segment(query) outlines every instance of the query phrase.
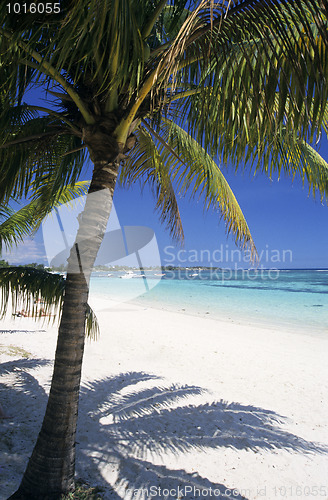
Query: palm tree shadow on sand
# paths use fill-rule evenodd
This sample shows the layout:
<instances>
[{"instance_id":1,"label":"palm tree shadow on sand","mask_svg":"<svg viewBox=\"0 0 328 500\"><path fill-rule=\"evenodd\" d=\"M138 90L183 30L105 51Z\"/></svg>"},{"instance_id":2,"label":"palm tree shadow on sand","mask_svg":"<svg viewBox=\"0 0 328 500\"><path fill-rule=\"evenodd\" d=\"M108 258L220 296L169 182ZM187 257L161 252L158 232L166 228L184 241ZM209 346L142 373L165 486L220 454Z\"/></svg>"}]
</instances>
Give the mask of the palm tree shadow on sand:
<instances>
[{"instance_id":1,"label":"palm tree shadow on sand","mask_svg":"<svg viewBox=\"0 0 328 500\"><path fill-rule=\"evenodd\" d=\"M195 404L192 399L205 392L202 388L193 386L169 385L156 376L143 373L125 373L113 378L103 379L89 384L82 389L78 438L77 471L82 476L91 471L95 481L106 489L106 498L135 498L146 499L151 497L146 494L146 488L154 487L158 498L158 488L176 491L191 492L183 498L202 498L201 494L194 495L194 490L213 490L220 491L220 498L236 498L240 500L247 497L222 484L215 484L204 477L181 470L171 470L162 465L154 465L152 458L171 453L178 455L195 451L204 451L221 447L251 451L282 449L295 453L328 453L328 448L318 443L310 442L284 430L282 425L286 419L272 411L260 408L222 401L204 404ZM91 429L98 428L92 435L92 440L88 435L89 421ZM103 476L114 478L110 488ZM132 495L135 490L145 491L136 497ZM178 497L174 496L165 496L166 499Z\"/></svg>"},{"instance_id":2,"label":"palm tree shadow on sand","mask_svg":"<svg viewBox=\"0 0 328 500\"><path fill-rule=\"evenodd\" d=\"M216 490L216 498L241 500L247 498L229 486L212 482L196 473L190 473L182 469L170 469L164 465L155 464L153 458L170 453L178 456L189 453L214 449L220 447L251 451L282 449L295 453L328 453L328 449L319 443L310 442L284 430L282 426L285 419L270 410L221 401L203 404L197 404L197 396L208 392L199 387L169 384L155 375L136 372L123 374L84 385L82 389L77 440L77 472L82 478L91 477L92 483L104 488L104 498L149 500L146 489L155 488L157 498L176 499L175 495L159 496L159 488L178 492L183 491L185 499L202 499L202 490ZM46 392L33 375L33 371L51 363L47 360L29 359L5 363L1 366L0 374L13 373L16 378L15 385L0 385L7 393L7 409L12 418L4 422L0 437L2 441L0 460L5 466L2 472L6 475L14 466L22 475L40 427L47 399ZM4 493L6 499L18 485L9 482ZM137 489L140 496L132 496Z\"/></svg>"}]
</instances>

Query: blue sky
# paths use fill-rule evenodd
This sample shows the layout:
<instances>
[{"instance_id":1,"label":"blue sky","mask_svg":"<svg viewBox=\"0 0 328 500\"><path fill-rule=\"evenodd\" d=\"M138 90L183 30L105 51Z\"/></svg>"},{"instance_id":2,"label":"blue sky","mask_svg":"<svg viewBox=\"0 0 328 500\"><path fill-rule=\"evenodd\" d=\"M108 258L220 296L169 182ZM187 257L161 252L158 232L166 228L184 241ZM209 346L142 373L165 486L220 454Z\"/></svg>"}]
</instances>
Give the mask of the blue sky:
<instances>
[{"instance_id":1,"label":"blue sky","mask_svg":"<svg viewBox=\"0 0 328 500\"><path fill-rule=\"evenodd\" d=\"M234 174L232 166L222 167L225 175L237 198L247 220L259 253L262 257L260 264L264 267L287 268L321 268L328 267L327 257L328 253L328 207L321 204L319 196L314 200L312 196L308 196L307 186L303 189L300 181L282 178L278 181L271 181L263 175L252 176L247 173ZM243 253L238 252L232 236L226 238L224 221L220 219L220 214L214 211L204 212L201 203L180 198L179 203L185 235L184 248L173 243L168 233L160 223L154 209L155 204L150 191L145 189L141 195L140 185L136 185L128 190L117 188L114 199L115 208L121 226L146 226L152 228L156 236L161 256L162 264L199 265L213 265L221 267L249 267L249 263L244 261ZM13 263L45 262L41 230L33 240L28 239L25 244L9 254L2 256ZM321 154L328 162L328 141L324 137L318 146ZM147 255L144 265L154 265L152 255ZM39 101L39 96L34 93L29 98L34 102ZM84 177L91 176L91 167Z\"/></svg>"},{"instance_id":2,"label":"blue sky","mask_svg":"<svg viewBox=\"0 0 328 500\"><path fill-rule=\"evenodd\" d=\"M315 199L309 197L307 189L303 189L300 182L285 178L272 182L261 174L255 177L244 174L234 174L231 168L224 169L228 181L234 192L245 215L259 253L262 253L261 264L265 267L292 268L328 267L327 257L328 253L328 207L321 204L319 196ZM243 265L243 256L237 252L233 237L226 237L224 223L219 214L212 211L204 212L201 204L184 199L179 200L185 236L184 252L180 247L172 248L173 244L167 232L159 225L158 220L153 211L154 204L151 195L146 190L141 197L139 186L127 191L117 190L114 200L121 225L145 225L152 227L155 231L164 264L177 263L183 264L182 259L194 259L198 254L199 264L208 265L213 264L222 267L248 267L248 263ZM328 144L326 143L320 150L324 158L328 161ZM197 262L189 262L191 266ZM173 254L176 258L173 263Z\"/></svg>"}]
</instances>

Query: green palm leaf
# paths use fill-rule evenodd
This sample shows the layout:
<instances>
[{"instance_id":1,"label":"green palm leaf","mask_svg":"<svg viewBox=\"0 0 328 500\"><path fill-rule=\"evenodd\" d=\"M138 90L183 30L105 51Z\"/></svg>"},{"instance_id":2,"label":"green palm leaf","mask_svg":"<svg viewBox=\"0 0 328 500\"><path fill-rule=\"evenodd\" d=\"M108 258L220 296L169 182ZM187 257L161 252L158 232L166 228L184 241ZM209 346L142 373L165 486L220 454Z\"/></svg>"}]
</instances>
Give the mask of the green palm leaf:
<instances>
[{"instance_id":1,"label":"green palm leaf","mask_svg":"<svg viewBox=\"0 0 328 500\"><path fill-rule=\"evenodd\" d=\"M213 154L220 153L223 162L244 163L246 156L260 161L267 161L266 148L270 146L267 136L273 136L282 125L289 132L306 139L310 129L312 139L323 121L327 100L326 90L321 96L313 97L316 87L321 87L324 76L319 74L321 70L327 75L327 34L318 29L312 12L306 10L307 16L305 25L297 24L293 27L293 19L297 9L291 13L282 4L278 6L283 20L279 25L279 16L274 20L268 17L262 26L260 18L248 19L243 30L233 21L226 21L232 30L226 32L226 38L220 35L212 40L211 50L205 51L200 38L194 47L192 43L184 55L181 71L177 73L175 88L172 84L166 98L170 102L180 94L182 98L173 106L170 116L184 126L205 149ZM309 71L308 64L316 60L315 66ZM273 21L275 26L281 26L277 32L272 26ZM288 22L292 27L287 30ZM225 24L222 20L222 31ZM300 86L302 80L305 84Z\"/></svg>"},{"instance_id":2,"label":"green palm leaf","mask_svg":"<svg viewBox=\"0 0 328 500\"><path fill-rule=\"evenodd\" d=\"M20 315L24 310L24 315L36 319L41 319L47 322L59 320L61 315L65 286L65 278L60 275L51 273L47 271L26 267L9 267L7 268L0 268L0 286L1 292L0 313L0 317L3 318L7 312L9 303L11 302L11 315L16 316ZM87 336L93 339L97 338L99 334L99 325L95 314L89 305L87 305L86 320L85 327Z\"/></svg>"},{"instance_id":3,"label":"green palm leaf","mask_svg":"<svg viewBox=\"0 0 328 500\"><path fill-rule=\"evenodd\" d=\"M243 248L249 247L252 261L257 257L256 248L247 223L240 207L233 193L222 172L211 156L182 128L170 120L163 119L159 125L157 137L162 138L158 145L158 149L162 159L162 163L170 166L170 176L180 196L184 196L189 191L192 198L197 197L203 201L205 210L212 208L219 211L226 223L226 232L235 236L235 241Z\"/></svg>"},{"instance_id":4,"label":"green palm leaf","mask_svg":"<svg viewBox=\"0 0 328 500\"><path fill-rule=\"evenodd\" d=\"M31 186L37 190L41 184L52 185L52 195L48 188L48 195L54 196L66 185L77 181L85 162L85 155L80 138L70 134L65 128L61 130L52 126L53 120L48 117L31 119L26 123L17 124L17 131L13 131L10 135L6 134L1 138L0 149L0 181L2 188L0 194L0 204L12 197L27 197Z\"/></svg>"},{"instance_id":5,"label":"green palm leaf","mask_svg":"<svg viewBox=\"0 0 328 500\"><path fill-rule=\"evenodd\" d=\"M39 197L34 193L34 199L29 203L17 211L12 210L4 205L0 205L0 253L4 245L8 249L17 244L23 241L24 237L30 235L37 230L45 217L50 213L53 208L72 201L76 198L86 194L90 183L89 181L82 181L72 185L66 186L61 192L57 193L55 201L52 201L48 191L51 191L51 184L46 184L43 190L39 191Z\"/></svg>"},{"instance_id":6,"label":"green palm leaf","mask_svg":"<svg viewBox=\"0 0 328 500\"><path fill-rule=\"evenodd\" d=\"M300 140L294 148L289 148L285 152L287 168L285 170L288 175L296 176L297 173L302 180L303 186L307 183L309 192L315 197L317 191L319 191L321 202L325 201L326 204L328 200L328 164L314 148L303 140ZM295 164L299 165L297 171L295 171ZM282 143L282 149L286 144Z\"/></svg>"},{"instance_id":7,"label":"green palm leaf","mask_svg":"<svg viewBox=\"0 0 328 500\"><path fill-rule=\"evenodd\" d=\"M145 184L149 185L156 200L156 208L160 214L160 220L166 224L172 237L178 241L183 239L183 228L178 205L170 176L169 164L165 163L151 134L147 131L145 127L140 127L136 133L137 140L136 145L126 159L121 169L120 180L121 184L125 187L132 186L138 179L142 189Z\"/></svg>"}]
</instances>

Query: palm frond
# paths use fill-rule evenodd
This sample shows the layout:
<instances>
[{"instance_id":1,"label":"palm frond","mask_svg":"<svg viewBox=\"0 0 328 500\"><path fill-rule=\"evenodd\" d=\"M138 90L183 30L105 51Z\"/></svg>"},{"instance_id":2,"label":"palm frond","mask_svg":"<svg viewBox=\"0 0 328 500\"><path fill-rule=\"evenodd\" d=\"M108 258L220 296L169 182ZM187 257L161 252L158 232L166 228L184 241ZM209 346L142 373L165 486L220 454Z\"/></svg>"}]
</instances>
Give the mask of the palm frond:
<instances>
[{"instance_id":1,"label":"palm frond","mask_svg":"<svg viewBox=\"0 0 328 500\"><path fill-rule=\"evenodd\" d=\"M43 314L47 320L54 319L61 309L63 293L64 293L65 281L61 275L52 274L46 271L27 267L9 267L0 269L1 303L0 313L2 318L6 314L10 299L11 297L12 314L17 315L21 310L25 311L27 316L34 318L40 318Z\"/></svg>"},{"instance_id":2,"label":"palm frond","mask_svg":"<svg viewBox=\"0 0 328 500\"><path fill-rule=\"evenodd\" d=\"M282 134L281 139L277 145L280 149L280 162L272 161L270 165L270 169L265 171L271 178L275 172L280 176L282 171L289 177L293 179L298 178L302 181L304 187L307 183L309 193L315 197L318 191L321 201L327 203L328 199L328 164L320 154L312 146L302 139L300 139L291 146L288 140L283 140L286 134Z\"/></svg>"},{"instance_id":3,"label":"palm frond","mask_svg":"<svg viewBox=\"0 0 328 500\"><path fill-rule=\"evenodd\" d=\"M6 268L0 268L0 286L1 292L0 313L0 317L3 318L7 312L11 300L11 312L13 316L27 316L36 320L41 319L49 323L50 322L60 318L61 314L65 287L65 279L63 276L39 269L35 269L30 267L10 267ZM99 325L95 314L88 304L86 318L86 335L95 340L99 334Z\"/></svg>"},{"instance_id":4,"label":"palm frond","mask_svg":"<svg viewBox=\"0 0 328 500\"><path fill-rule=\"evenodd\" d=\"M87 303L86 318L85 329L87 337L93 340L97 340L98 339L100 334L100 330L98 320L96 315L92 308Z\"/></svg>"},{"instance_id":5,"label":"palm frond","mask_svg":"<svg viewBox=\"0 0 328 500\"><path fill-rule=\"evenodd\" d=\"M46 80L50 81L53 77L50 72L45 70L45 63L56 69L57 74L70 75L66 80L67 84L72 80L76 85L88 74L92 71L91 79L100 91L112 90L115 85L124 86L132 78L133 86L137 85L143 70L144 52L144 43L141 36L142 27L137 23L145 20L140 20L140 10L145 16L153 7L152 2L131 2L127 0L85 0L81 2L71 2L61 9L61 13L57 16L52 16L58 23L48 22L48 19L32 23L33 16L25 16L31 20L27 20L20 26L16 25L12 28L13 19L0 7L4 21L2 30L6 30L7 38L3 35L3 53L14 61L28 59L34 62L34 79L44 72ZM38 61L31 51L37 49L38 54L42 54L42 62ZM6 83L11 85L20 78L17 73ZM84 95L84 103L89 99ZM23 39L25 44L19 43Z\"/></svg>"},{"instance_id":6,"label":"palm frond","mask_svg":"<svg viewBox=\"0 0 328 500\"><path fill-rule=\"evenodd\" d=\"M51 211L54 208L66 203L68 203L77 198L86 194L90 183L89 181L82 181L72 185L65 186L62 191L58 192L54 200L49 195L46 189L51 190L51 184L46 184L43 191L33 194L33 200L22 208L16 211L4 205L0 205L0 253L4 245L8 249L17 244L23 241L24 237L32 234L39 228L42 221Z\"/></svg>"},{"instance_id":7,"label":"palm frond","mask_svg":"<svg viewBox=\"0 0 328 500\"><path fill-rule=\"evenodd\" d=\"M137 142L134 148L126 159L120 173L120 181L123 186L128 187L135 183L137 180L141 183L141 187L148 183L156 199L156 208L160 214L160 220L165 223L170 232L171 236L178 241L183 240L183 230L178 205L169 174L169 166L163 160L151 135L144 127L140 127L136 133Z\"/></svg>"},{"instance_id":8,"label":"palm frond","mask_svg":"<svg viewBox=\"0 0 328 500\"><path fill-rule=\"evenodd\" d=\"M244 164L236 164L234 168L250 169L253 165L254 173L259 171L267 175L271 178L276 174L279 177L283 173L287 176L293 179L298 178L302 181L303 186L308 185L309 192L315 197L318 191L321 201L328 198L328 164L315 148L305 140L294 133L288 132L287 127L283 126L266 135L265 141L259 142L258 146L259 154L258 158L252 158L249 151L247 152ZM323 134L327 134L328 128L328 102L323 113ZM275 101L277 112L280 106L279 99L279 95L276 95ZM287 116L290 103L288 99L285 104L285 111ZM245 135L247 136L246 124L244 125ZM259 150L263 147L263 151Z\"/></svg>"},{"instance_id":9,"label":"palm frond","mask_svg":"<svg viewBox=\"0 0 328 500\"><path fill-rule=\"evenodd\" d=\"M227 5L221 4L217 7L212 34L210 28L210 22L203 13L195 19L189 30L182 29L180 35L163 56L163 61L170 61L165 66L163 86L172 93L175 89L183 91L193 86L198 88L199 92L192 95L175 108L179 125L187 120L188 131L209 151L215 149L220 153L230 152L230 160L239 162L248 150L258 157L257 143L283 124L291 132L297 130L298 135L305 139L310 130L312 138L321 125L328 95L326 86L328 70L327 36L322 28L327 22L322 9L316 2L275 2L270 9L267 2L256 1L250 2L230 2L228 11L224 14ZM245 122L247 124L248 141L239 136ZM278 88L279 113L276 108L275 97ZM286 116L285 105L289 99L289 112ZM164 106L166 96L162 102Z\"/></svg>"},{"instance_id":10,"label":"palm frond","mask_svg":"<svg viewBox=\"0 0 328 500\"><path fill-rule=\"evenodd\" d=\"M212 88L209 86L203 89L191 88L185 92L177 92L170 97L171 103L168 115L172 120L178 120L186 124L186 128L196 140L201 141L202 137L196 132L197 128L190 130L193 121L192 116L197 114L197 120L207 122L206 126L211 130L214 147L209 148L212 156L218 155L221 163L233 163L235 169L249 169L254 168L255 172L260 171L270 176L276 171L279 176L282 170L289 176L303 175L303 168L307 168L306 160L300 148L302 144L309 144L310 137L305 139L297 132L297 128L291 130L285 124L288 120L292 120L291 103L288 97L284 102L284 123L279 124L274 121L267 126L267 131L263 135L258 127L258 123L243 113L243 109L231 103L233 118L233 136L229 131L229 120L226 110L218 108L211 100ZM314 176L308 175L310 189L318 189L321 196L325 195L327 187L324 171L318 170ZM322 107L322 134L327 134L328 128L328 103ZM280 113L281 103L281 93L274 91L273 96L273 108L274 114ZM265 105L261 102L258 110L264 122L267 115ZM188 116L191 122L187 120L186 113L178 114L184 107L190 109L195 107L199 112L192 111ZM199 107L204 99L208 104L203 108ZM254 95L251 90L248 98L250 103ZM181 99L182 103L175 104ZM312 113L308 112L311 120ZM229 109L227 113L232 113Z\"/></svg>"},{"instance_id":11,"label":"palm frond","mask_svg":"<svg viewBox=\"0 0 328 500\"><path fill-rule=\"evenodd\" d=\"M167 166L172 183L176 188L180 196L184 196L189 192L192 198L198 197L203 201L205 209L212 208L219 211L226 223L226 230L228 234L233 234L237 244L244 248L249 247L252 260L256 258L256 248L246 221L241 209L221 170L210 156L185 130L169 120L163 118L157 130L153 130L152 140L156 142L158 153L162 164ZM147 164L140 163L145 175L147 175Z\"/></svg>"},{"instance_id":12,"label":"palm frond","mask_svg":"<svg viewBox=\"0 0 328 500\"><path fill-rule=\"evenodd\" d=\"M81 149L82 143L80 138L63 129L53 126L53 119L48 117L39 117L24 123L18 124L9 136L0 133L0 163L1 167L0 174L0 183L2 187L0 194L0 203L6 202L13 197L21 198L28 197L31 184L36 191L43 185L48 184L48 194L54 197L58 191L68 184L73 184L77 181L85 162L86 155L84 149ZM53 187L50 194L49 186Z\"/></svg>"},{"instance_id":13,"label":"palm frond","mask_svg":"<svg viewBox=\"0 0 328 500\"><path fill-rule=\"evenodd\" d=\"M15 212L12 210L8 212L6 217L1 217L0 221L0 252L3 251L3 247L8 249L22 241L24 237L32 233L36 226L37 219L39 215L38 208L36 203L32 203ZM3 207L2 205L0 209L2 211Z\"/></svg>"},{"instance_id":14,"label":"palm frond","mask_svg":"<svg viewBox=\"0 0 328 500\"><path fill-rule=\"evenodd\" d=\"M10 207L6 205L0 205L0 221L4 220L12 216L14 212L14 210Z\"/></svg>"}]
</instances>

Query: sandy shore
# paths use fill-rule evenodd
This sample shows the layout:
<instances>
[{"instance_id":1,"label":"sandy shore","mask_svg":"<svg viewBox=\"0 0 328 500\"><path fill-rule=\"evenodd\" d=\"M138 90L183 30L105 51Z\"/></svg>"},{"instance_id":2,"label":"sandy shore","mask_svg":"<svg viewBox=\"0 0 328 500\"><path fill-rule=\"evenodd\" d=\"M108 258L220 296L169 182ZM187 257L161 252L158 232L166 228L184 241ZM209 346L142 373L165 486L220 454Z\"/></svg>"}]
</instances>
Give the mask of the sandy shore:
<instances>
[{"instance_id":1,"label":"sandy shore","mask_svg":"<svg viewBox=\"0 0 328 500\"><path fill-rule=\"evenodd\" d=\"M77 476L104 488L103 497L113 499L147 498L170 499L236 498L259 499L328 499L328 367L327 363L328 339L255 326L239 325L127 304L120 305L98 301L92 304L97 312L102 331L100 340L86 344L77 443ZM10 418L0 421L0 499L6 499L17 487L36 438L44 412L49 387L56 340L56 328L44 326L26 318L2 321L0 329L0 402Z\"/></svg>"}]
</instances>

